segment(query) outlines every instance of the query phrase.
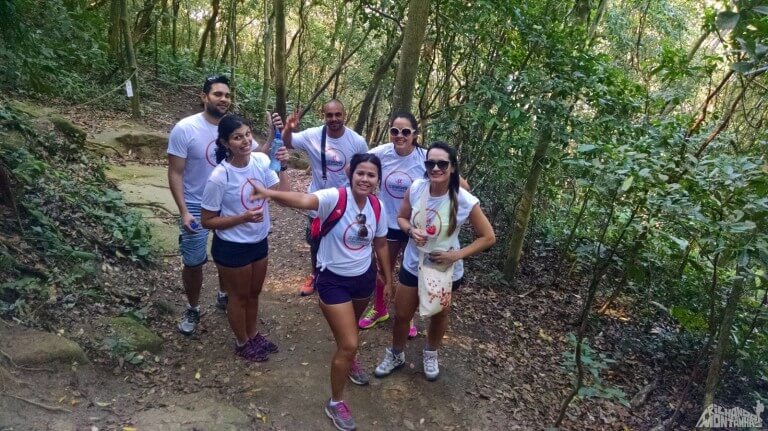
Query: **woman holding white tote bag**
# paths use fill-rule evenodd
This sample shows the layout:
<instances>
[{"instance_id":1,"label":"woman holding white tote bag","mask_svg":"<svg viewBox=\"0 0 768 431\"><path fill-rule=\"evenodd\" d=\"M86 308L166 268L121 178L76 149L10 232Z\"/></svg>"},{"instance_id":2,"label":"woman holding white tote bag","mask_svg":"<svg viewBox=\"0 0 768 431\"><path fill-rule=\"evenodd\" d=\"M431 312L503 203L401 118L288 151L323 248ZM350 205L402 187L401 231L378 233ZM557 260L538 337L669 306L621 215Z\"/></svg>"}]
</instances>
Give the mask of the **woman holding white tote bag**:
<instances>
[{"instance_id":1,"label":"woman holding white tote bag","mask_svg":"<svg viewBox=\"0 0 768 431\"><path fill-rule=\"evenodd\" d=\"M384 357L375 370L375 377L384 377L406 364L404 351L410 321L418 307L423 315L431 315L423 357L424 374L429 381L437 379L439 371L437 350L441 345L449 320L451 290L458 288L463 273L463 259L481 252L492 246L496 240L492 226L480 207L477 198L459 186L460 180L459 166L455 149L447 144L439 141L429 145L425 161L426 179L414 181L406 193L398 215L398 225L409 237L399 275L400 288L395 294L395 315L392 346L386 349ZM468 219L476 235L475 241L461 249L458 238L459 228ZM429 295L420 299L419 290L427 291L431 284L434 301L429 301ZM443 292L436 297L433 292Z\"/></svg>"}]
</instances>

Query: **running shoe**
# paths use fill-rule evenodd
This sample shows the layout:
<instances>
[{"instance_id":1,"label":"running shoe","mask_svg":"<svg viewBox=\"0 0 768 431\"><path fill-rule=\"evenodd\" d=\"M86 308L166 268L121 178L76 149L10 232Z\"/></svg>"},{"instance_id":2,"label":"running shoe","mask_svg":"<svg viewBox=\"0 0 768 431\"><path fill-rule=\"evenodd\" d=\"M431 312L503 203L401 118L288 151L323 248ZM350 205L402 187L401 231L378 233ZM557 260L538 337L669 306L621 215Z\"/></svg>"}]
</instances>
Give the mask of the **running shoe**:
<instances>
[{"instance_id":1,"label":"running shoe","mask_svg":"<svg viewBox=\"0 0 768 431\"><path fill-rule=\"evenodd\" d=\"M254 346L252 347L259 347L264 350L270 354L279 352L278 346L260 333L258 333L248 341Z\"/></svg>"},{"instance_id":2,"label":"running shoe","mask_svg":"<svg viewBox=\"0 0 768 431\"><path fill-rule=\"evenodd\" d=\"M228 295L225 293L221 292L217 292L216 303L216 308L222 311L226 311L227 306L228 302Z\"/></svg>"},{"instance_id":3,"label":"running shoe","mask_svg":"<svg viewBox=\"0 0 768 431\"><path fill-rule=\"evenodd\" d=\"M365 385L369 384L369 377L362 367L360 365L356 357L353 362L348 375L350 380L357 385Z\"/></svg>"},{"instance_id":4,"label":"running shoe","mask_svg":"<svg viewBox=\"0 0 768 431\"><path fill-rule=\"evenodd\" d=\"M404 352L400 352L397 356L393 353L391 348L386 348L384 357L374 371L374 375L378 378L387 376L397 369L402 368L405 364L405 357Z\"/></svg>"},{"instance_id":5,"label":"running shoe","mask_svg":"<svg viewBox=\"0 0 768 431\"><path fill-rule=\"evenodd\" d=\"M339 402L335 406L331 405L331 401L330 398L325 407L325 413L332 421L334 426L341 431L352 431L356 430L356 425L354 420L348 407L344 401Z\"/></svg>"},{"instance_id":6,"label":"running shoe","mask_svg":"<svg viewBox=\"0 0 768 431\"><path fill-rule=\"evenodd\" d=\"M370 307L366 312L361 318L358 323L360 329L368 329L374 327L378 323L383 322L389 319L389 315L387 311L385 311L382 313L376 310L375 311L375 307Z\"/></svg>"},{"instance_id":7,"label":"running shoe","mask_svg":"<svg viewBox=\"0 0 768 431\"><path fill-rule=\"evenodd\" d=\"M235 346L235 354L240 357L250 362L264 362L268 360L268 353L262 348L258 347L254 347L251 342L247 342L241 346Z\"/></svg>"},{"instance_id":8,"label":"running shoe","mask_svg":"<svg viewBox=\"0 0 768 431\"><path fill-rule=\"evenodd\" d=\"M306 279L304 283L300 288L299 293L300 296L309 296L313 294L315 290L314 285L315 275L311 273Z\"/></svg>"},{"instance_id":9,"label":"running shoe","mask_svg":"<svg viewBox=\"0 0 768 431\"><path fill-rule=\"evenodd\" d=\"M439 374L438 353L437 351L433 351L423 350L423 367L426 378L430 381L433 381L437 379Z\"/></svg>"},{"instance_id":10,"label":"running shoe","mask_svg":"<svg viewBox=\"0 0 768 431\"><path fill-rule=\"evenodd\" d=\"M181 321L177 327L178 331L183 334L188 336L193 334L196 330L198 324L200 320L200 310L197 308L192 308L188 307L184 313Z\"/></svg>"}]
</instances>

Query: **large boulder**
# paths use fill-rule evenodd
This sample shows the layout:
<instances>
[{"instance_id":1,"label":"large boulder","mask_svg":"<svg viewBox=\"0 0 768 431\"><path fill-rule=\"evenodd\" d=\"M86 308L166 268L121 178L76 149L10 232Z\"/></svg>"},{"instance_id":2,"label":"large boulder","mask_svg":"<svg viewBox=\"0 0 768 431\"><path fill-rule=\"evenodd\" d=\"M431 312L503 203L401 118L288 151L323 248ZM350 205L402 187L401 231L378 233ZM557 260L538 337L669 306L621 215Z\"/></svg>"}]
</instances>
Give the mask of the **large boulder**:
<instances>
[{"instance_id":1,"label":"large boulder","mask_svg":"<svg viewBox=\"0 0 768 431\"><path fill-rule=\"evenodd\" d=\"M133 415L131 423L136 429L143 430L172 431L200 430L213 431L234 431L248 429L253 429L252 420L243 412L233 406L216 401L213 394L196 393L167 399L163 402L168 406L143 411Z\"/></svg>"},{"instance_id":2,"label":"large boulder","mask_svg":"<svg viewBox=\"0 0 768 431\"><path fill-rule=\"evenodd\" d=\"M16 365L26 365L30 366L55 363L68 365L73 362L88 363L88 360L84 352L78 344L60 335L17 326L9 326L0 331L0 348Z\"/></svg>"}]
</instances>

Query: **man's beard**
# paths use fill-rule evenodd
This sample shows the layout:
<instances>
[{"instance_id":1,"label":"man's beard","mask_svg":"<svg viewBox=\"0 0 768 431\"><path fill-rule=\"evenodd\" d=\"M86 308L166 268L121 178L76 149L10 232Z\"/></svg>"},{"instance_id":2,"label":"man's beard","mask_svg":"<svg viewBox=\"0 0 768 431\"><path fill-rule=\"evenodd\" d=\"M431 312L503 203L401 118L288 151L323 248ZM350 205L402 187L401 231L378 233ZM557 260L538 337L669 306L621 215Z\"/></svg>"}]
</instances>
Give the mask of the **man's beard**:
<instances>
[{"instance_id":1,"label":"man's beard","mask_svg":"<svg viewBox=\"0 0 768 431\"><path fill-rule=\"evenodd\" d=\"M216 106L217 105L206 105L205 109L207 113L216 118L219 119L226 115L226 112L222 113Z\"/></svg>"}]
</instances>

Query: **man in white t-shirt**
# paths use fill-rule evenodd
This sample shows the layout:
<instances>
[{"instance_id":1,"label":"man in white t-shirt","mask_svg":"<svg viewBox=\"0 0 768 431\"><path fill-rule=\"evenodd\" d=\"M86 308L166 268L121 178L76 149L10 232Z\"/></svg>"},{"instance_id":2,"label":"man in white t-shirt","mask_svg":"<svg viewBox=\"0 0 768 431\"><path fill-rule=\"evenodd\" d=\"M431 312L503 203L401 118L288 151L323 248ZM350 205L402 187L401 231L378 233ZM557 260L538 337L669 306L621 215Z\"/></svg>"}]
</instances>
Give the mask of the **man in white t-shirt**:
<instances>
[{"instance_id":1,"label":"man in white t-shirt","mask_svg":"<svg viewBox=\"0 0 768 431\"><path fill-rule=\"evenodd\" d=\"M301 112L295 112L286 119L286 123L282 136L286 148L304 151L308 155L312 173L312 179L308 189L309 193L322 189L344 187L350 183L346 171L351 157L355 154L362 154L368 152L368 147L364 139L354 131L345 126L346 116L344 106L340 101L333 99L324 104L322 109L325 125L308 129L301 132L293 133L298 128ZM299 292L301 296L311 295L314 291L314 281L319 241L310 239L308 227L307 232L307 241L310 245L311 259L313 271L301 287ZM325 144L324 159L321 149L323 145L323 134L325 134ZM314 217L316 213L312 212L309 217Z\"/></svg>"},{"instance_id":2,"label":"man in white t-shirt","mask_svg":"<svg viewBox=\"0 0 768 431\"><path fill-rule=\"evenodd\" d=\"M208 177L216 165L215 151L219 120L227 113L231 104L229 80L226 76L213 76L206 79L200 96L205 109L201 112L184 118L175 125L169 136L168 155L168 176L169 186L180 215L180 226L179 245L183 263L182 279L188 302L187 308L178 327L179 332L189 336L195 332L200 316L199 300L203 279L202 267L207 261L208 230L203 228L200 222L200 211L203 193ZM218 291L217 300L217 307L226 307L226 294Z\"/></svg>"}]
</instances>

